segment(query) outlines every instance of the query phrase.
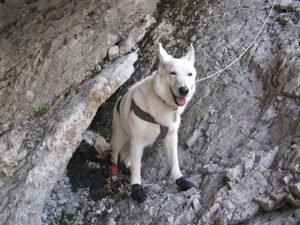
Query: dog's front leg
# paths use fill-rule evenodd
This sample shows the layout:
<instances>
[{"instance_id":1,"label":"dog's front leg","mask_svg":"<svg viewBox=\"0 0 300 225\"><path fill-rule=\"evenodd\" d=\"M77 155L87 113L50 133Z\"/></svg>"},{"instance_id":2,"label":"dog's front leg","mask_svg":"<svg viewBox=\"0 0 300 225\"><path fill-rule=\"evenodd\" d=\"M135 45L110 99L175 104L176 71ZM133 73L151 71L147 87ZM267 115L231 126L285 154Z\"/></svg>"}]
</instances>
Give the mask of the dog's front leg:
<instances>
[{"instance_id":1,"label":"dog's front leg","mask_svg":"<svg viewBox=\"0 0 300 225\"><path fill-rule=\"evenodd\" d=\"M168 159L169 165L171 170L171 174L174 179L175 180L177 185L181 188L182 191L185 191L192 187L196 186L191 182L185 179L182 175L179 167L178 156L177 148L178 140L177 132L169 132L169 133L163 141L163 144L166 155Z\"/></svg>"},{"instance_id":2,"label":"dog's front leg","mask_svg":"<svg viewBox=\"0 0 300 225\"><path fill-rule=\"evenodd\" d=\"M147 197L145 192L141 184L141 173L140 175L141 161L144 147L143 145L139 143L139 141L132 139L130 143L130 148L131 168L131 177L132 193L131 195L133 199L135 199L137 202L142 203L146 198Z\"/></svg>"},{"instance_id":3,"label":"dog's front leg","mask_svg":"<svg viewBox=\"0 0 300 225\"><path fill-rule=\"evenodd\" d=\"M170 168L172 177L176 180L182 176L179 166L178 160L177 149L178 138L176 132L170 132L170 130L168 134L166 137L163 141L163 145L165 153L168 159L168 161Z\"/></svg>"}]
</instances>

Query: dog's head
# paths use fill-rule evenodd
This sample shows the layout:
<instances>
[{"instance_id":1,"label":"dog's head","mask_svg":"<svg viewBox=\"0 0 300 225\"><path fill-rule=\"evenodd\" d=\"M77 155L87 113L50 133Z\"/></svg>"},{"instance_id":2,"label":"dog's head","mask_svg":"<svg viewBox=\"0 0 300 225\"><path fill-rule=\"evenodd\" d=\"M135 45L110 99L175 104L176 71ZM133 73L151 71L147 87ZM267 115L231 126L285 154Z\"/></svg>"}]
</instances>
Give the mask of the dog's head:
<instances>
[{"instance_id":1,"label":"dog's head","mask_svg":"<svg viewBox=\"0 0 300 225\"><path fill-rule=\"evenodd\" d=\"M163 48L161 44L159 44L159 63L158 70L155 82L155 89L158 95L169 105L175 107L181 106L185 106L191 98L195 91L195 86L196 70L194 66L194 59L195 59L193 47L191 43L189 50L185 56L179 59L172 56L167 53Z\"/></svg>"}]
</instances>

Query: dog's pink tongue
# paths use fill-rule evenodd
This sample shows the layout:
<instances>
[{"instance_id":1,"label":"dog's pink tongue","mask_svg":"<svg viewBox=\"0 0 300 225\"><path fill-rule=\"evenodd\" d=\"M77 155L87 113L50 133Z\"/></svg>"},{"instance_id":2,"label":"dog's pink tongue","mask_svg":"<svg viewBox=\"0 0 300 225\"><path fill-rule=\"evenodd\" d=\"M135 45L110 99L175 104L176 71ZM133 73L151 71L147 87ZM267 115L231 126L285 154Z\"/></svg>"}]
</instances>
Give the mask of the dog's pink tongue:
<instances>
[{"instance_id":1,"label":"dog's pink tongue","mask_svg":"<svg viewBox=\"0 0 300 225\"><path fill-rule=\"evenodd\" d=\"M185 105L186 101L185 97L176 97L176 101L179 106L181 106Z\"/></svg>"}]
</instances>

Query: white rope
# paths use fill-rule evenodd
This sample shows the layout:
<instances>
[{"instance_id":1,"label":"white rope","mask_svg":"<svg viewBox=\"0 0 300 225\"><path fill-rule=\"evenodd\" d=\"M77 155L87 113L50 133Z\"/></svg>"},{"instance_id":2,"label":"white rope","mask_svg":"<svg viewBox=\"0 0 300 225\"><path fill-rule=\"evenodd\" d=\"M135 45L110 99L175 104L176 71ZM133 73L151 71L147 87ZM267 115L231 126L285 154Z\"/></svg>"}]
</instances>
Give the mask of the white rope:
<instances>
[{"instance_id":1,"label":"white rope","mask_svg":"<svg viewBox=\"0 0 300 225\"><path fill-rule=\"evenodd\" d=\"M272 12L276 2L276 0L274 0L273 4L267 17L258 33L255 37L251 43L241 54L238 58L229 64L224 68L211 75L207 76L207 77L196 80L196 83L202 81L209 79L219 74L227 69L243 57L246 52L251 48L261 33L264 27Z\"/></svg>"}]
</instances>

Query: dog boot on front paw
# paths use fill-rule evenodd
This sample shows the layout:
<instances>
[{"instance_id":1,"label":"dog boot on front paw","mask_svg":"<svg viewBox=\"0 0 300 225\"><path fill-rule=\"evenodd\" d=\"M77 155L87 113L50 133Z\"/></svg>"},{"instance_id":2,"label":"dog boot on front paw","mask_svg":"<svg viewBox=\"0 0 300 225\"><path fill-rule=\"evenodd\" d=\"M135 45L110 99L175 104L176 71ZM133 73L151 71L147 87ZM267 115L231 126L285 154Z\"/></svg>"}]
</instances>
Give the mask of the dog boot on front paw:
<instances>
[{"instance_id":1,"label":"dog boot on front paw","mask_svg":"<svg viewBox=\"0 0 300 225\"><path fill-rule=\"evenodd\" d=\"M180 187L182 191L187 191L189 189L193 187L196 188L194 184L194 183L191 182L187 180L183 177L181 177L176 180L176 184Z\"/></svg>"},{"instance_id":2,"label":"dog boot on front paw","mask_svg":"<svg viewBox=\"0 0 300 225\"><path fill-rule=\"evenodd\" d=\"M146 198L147 196L142 186L143 185L138 184L134 184L133 186L132 184L132 191L131 195L133 199L137 201L138 203L142 203Z\"/></svg>"}]
</instances>

